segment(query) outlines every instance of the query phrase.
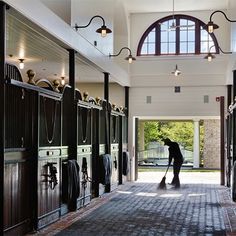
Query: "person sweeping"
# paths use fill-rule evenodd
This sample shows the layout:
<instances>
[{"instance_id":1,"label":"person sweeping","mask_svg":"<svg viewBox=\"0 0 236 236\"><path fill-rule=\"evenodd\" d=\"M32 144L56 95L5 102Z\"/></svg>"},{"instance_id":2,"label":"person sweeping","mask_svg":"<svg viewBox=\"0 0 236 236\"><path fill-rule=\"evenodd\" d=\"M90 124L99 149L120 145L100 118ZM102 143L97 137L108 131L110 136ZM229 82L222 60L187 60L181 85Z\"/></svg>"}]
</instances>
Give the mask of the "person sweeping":
<instances>
[{"instance_id":1,"label":"person sweeping","mask_svg":"<svg viewBox=\"0 0 236 236\"><path fill-rule=\"evenodd\" d=\"M177 142L173 142L168 138L164 138L166 139L163 139L165 145L169 146L169 159L168 168L171 164L172 160L174 160L173 163L173 172L174 176L171 183L169 184L174 185L175 188L179 188L180 186L179 174L181 167L183 163L183 157L178 144Z\"/></svg>"}]
</instances>

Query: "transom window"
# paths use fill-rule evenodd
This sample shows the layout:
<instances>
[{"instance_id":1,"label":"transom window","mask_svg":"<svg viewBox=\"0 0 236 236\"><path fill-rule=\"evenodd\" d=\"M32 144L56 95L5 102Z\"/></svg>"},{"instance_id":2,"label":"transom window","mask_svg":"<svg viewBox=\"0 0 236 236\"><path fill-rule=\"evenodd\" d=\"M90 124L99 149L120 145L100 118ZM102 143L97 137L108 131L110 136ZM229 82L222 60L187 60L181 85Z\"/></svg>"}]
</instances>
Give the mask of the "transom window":
<instances>
[{"instance_id":1,"label":"transom window","mask_svg":"<svg viewBox=\"0 0 236 236\"><path fill-rule=\"evenodd\" d=\"M210 34L204 29L205 23L194 17L185 15L172 15L161 19L152 24L145 32L142 37L139 43L137 53L138 56L147 55L170 55L191 54L195 54L208 53L211 46L216 46L211 49L211 53L219 53L218 43L214 34Z\"/></svg>"}]
</instances>

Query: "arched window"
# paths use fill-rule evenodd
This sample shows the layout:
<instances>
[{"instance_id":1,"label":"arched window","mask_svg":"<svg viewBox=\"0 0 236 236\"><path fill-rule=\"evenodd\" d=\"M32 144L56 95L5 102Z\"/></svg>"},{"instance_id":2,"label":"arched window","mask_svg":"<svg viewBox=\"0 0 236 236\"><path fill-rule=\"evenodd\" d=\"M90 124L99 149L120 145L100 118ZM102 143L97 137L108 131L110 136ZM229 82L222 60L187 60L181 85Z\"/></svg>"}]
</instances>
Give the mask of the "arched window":
<instances>
[{"instance_id":1,"label":"arched window","mask_svg":"<svg viewBox=\"0 0 236 236\"><path fill-rule=\"evenodd\" d=\"M163 18L155 22L146 30L141 38L139 43L137 52L137 56L150 55L176 55L195 54L208 53L211 46L213 46L211 52L215 53L219 53L219 49L218 44L216 38L214 34L209 34L205 29L205 23L198 19L191 16L185 15L172 15Z\"/></svg>"}]
</instances>

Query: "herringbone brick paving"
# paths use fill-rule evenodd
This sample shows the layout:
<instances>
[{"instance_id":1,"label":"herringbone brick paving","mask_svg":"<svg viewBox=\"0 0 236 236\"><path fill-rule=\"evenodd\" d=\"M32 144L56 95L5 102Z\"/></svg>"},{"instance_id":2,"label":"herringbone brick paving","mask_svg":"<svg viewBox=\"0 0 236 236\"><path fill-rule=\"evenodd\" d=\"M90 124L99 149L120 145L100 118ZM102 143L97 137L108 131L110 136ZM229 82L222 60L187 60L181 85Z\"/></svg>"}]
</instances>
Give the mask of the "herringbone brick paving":
<instances>
[{"instance_id":1,"label":"herringbone brick paving","mask_svg":"<svg viewBox=\"0 0 236 236\"><path fill-rule=\"evenodd\" d=\"M130 183L120 186L117 191L103 196L92 201L89 206L74 213L70 213L59 221L51 226L42 230L38 235L53 235L64 236L71 235L88 236L99 235L114 236L122 235L127 236L162 235L166 236L179 235L183 236L198 235L204 235L208 236L213 235L234 235L233 223L229 220L236 216L228 213L234 209L236 204L231 202L228 189L219 185L219 173L181 173L182 184L180 189L176 190L168 186L167 190L161 190L157 189L158 183L161 180L162 172L158 173L140 173L140 179L138 182ZM172 178L167 176L170 180Z\"/></svg>"}]
</instances>

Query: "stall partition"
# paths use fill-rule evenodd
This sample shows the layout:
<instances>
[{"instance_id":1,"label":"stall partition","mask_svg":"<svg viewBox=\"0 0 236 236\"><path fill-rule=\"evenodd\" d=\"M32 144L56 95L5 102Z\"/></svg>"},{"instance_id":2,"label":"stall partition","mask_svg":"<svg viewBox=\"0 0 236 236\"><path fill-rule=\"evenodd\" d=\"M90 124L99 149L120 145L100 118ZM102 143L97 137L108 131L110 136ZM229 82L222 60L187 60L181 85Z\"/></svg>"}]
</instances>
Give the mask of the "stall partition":
<instances>
[{"instance_id":1,"label":"stall partition","mask_svg":"<svg viewBox=\"0 0 236 236\"><path fill-rule=\"evenodd\" d=\"M3 226L5 235L17 235L26 233L31 229L34 223L34 219L36 210L34 206L35 200L34 201L36 187L35 180L36 166L37 148L37 141L35 138L37 131L37 109L37 93L32 91L23 84L21 76L17 68L12 65L6 64L6 91L5 116L6 120L5 127L5 142L4 165L4 224Z\"/></svg>"},{"instance_id":2,"label":"stall partition","mask_svg":"<svg viewBox=\"0 0 236 236\"><path fill-rule=\"evenodd\" d=\"M59 219L60 215L60 200L61 178L60 172L61 160L62 153L61 150L61 106L62 94L54 91L54 88L49 81L45 80L40 80L36 82L38 86L42 86L45 90L43 92L39 92L39 121L39 134L38 157L38 218L38 223L37 228L41 228Z\"/></svg>"},{"instance_id":3,"label":"stall partition","mask_svg":"<svg viewBox=\"0 0 236 236\"><path fill-rule=\"evenodd\" d=\"M98 182L99 196L107 192L110 192L111 181L112 169L112 165L110 153L110 147L109 142L110 144L110 138L109 134L110 132L109 125L109 121L108 104L106 100L101 100L100 102L102 109L100 112L99 117L99 126L98 130L99 134L99 160L97 164L98 164Z\"/></svg>"},{"instance_id":4,"label":"stall partition","mask_svg":"<svg viewBox=\"0 0 236 236\"><path fill-rule=\"evenodd\" d=\"M77 141L78 139L77 148L77 161L80 168L80 195L77 201L77 209L87 204L91 201L92 195L92 153L91 130L92 132L91 125L91 108L88 97L88 94L84 93L83 95L76 89L77 111Z\"/></svg>"}]
</instances>

